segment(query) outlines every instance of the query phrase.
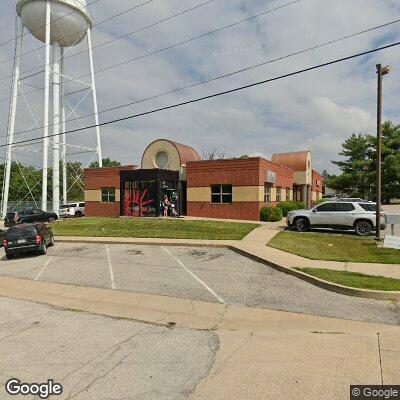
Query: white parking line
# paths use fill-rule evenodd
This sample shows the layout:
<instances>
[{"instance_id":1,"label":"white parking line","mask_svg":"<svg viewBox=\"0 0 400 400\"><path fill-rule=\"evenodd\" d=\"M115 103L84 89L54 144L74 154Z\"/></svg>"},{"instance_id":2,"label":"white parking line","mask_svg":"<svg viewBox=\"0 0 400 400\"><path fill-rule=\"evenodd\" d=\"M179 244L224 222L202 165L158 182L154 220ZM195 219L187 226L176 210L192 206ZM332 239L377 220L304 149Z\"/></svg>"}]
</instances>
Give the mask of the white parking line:
<instances>
[{"instance_id":1,"label":"white parking line","mask_svg":"<svg viewBox=\"0 0 400 400\"><path fill-rule=\"evenodd\" d=\"M48 258L48 259L36 276L34 280L37 281L40 277L48 265L49 265L53 258L53 256L52 256ZM58 249L60 247L61 243L58 243L55 249Z\"/></svg>"},{"instance_id":2,"label":"white parking line","mask_svg":"<svg viewBox=\"0 0 400 400\"><path fill-rule=\"evenodd\" d=\"M106 244L106 248L108 263L110 273L111 283L111 287L112 289L116 289L116 287L114 279L114 274L112 265L111 261L110 252L108 246L108 244Z\"/></svg>"},{"instance_id":3,"label":"white parking line","mask_svg":"<svg viewBox=\"0 0 400 400\"><path fill-rule=\"evenodd\" d=\"M190 270L176 257L167 249L165 247L161 246L162 249L168 254L187 272L202 285L221 303L225 303L225 301L217 294L204 282L198 277Z\"/></svg>"}]
</instances>

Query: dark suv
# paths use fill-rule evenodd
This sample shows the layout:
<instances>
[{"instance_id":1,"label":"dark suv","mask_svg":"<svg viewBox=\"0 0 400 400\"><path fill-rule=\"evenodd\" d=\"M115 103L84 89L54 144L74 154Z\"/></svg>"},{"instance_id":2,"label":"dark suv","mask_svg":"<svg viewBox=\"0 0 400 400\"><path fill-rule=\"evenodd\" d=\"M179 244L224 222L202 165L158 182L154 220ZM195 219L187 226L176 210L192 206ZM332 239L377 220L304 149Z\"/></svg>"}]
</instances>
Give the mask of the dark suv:
<instances>
[{"instance_id":1,"label":"dark suv","mask_svg":"<svg viewBox=\"0 0 400 400\"><path fill-rule=\"evenodd\" d=\"M44 255L47 251L47 247L54 245L54 237L51 229L41 223L36 224L27 224L10 227L5 234L3 243L7 259L13 258L17 254L32 252Z\"/></svg>"},{"instance_id":2,"label":"dark suv","mask_svg":"<svg viewBox=\"0 0 400 400\"><path fill-rule=\"evenodd\" d=\"M4 224L5 227L9 227L13 226L17 224L27 223L46 222L50 222L58 219L58 214L51 212L45 212L41 210L35 209L27 209L18 211L8 212L5 217Z\"/></svg>"}]
</instances>

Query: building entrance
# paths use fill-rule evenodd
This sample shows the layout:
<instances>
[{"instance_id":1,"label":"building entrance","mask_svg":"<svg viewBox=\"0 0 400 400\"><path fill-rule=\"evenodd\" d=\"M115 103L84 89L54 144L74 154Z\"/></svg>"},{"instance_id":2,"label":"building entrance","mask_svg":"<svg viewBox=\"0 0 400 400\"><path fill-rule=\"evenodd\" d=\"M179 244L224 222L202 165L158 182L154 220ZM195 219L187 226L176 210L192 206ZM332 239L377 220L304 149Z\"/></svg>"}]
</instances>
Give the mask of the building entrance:
<instances>
[{"instance_id":1,"label":"building entrance","mask_svg":"<svg viewBox=\"0 0 400 400\"><path fill-rule=\"evenodd\" d=\"M173 204L179 214L179 176L178 172L155 169L153 170L143 170L125 171L121 172L121 200L120 211L122 216L139 217L155 217L162 216L163 212L163 201L164 195L168 195L169 202Z\"/></svg>"}]
</instances>

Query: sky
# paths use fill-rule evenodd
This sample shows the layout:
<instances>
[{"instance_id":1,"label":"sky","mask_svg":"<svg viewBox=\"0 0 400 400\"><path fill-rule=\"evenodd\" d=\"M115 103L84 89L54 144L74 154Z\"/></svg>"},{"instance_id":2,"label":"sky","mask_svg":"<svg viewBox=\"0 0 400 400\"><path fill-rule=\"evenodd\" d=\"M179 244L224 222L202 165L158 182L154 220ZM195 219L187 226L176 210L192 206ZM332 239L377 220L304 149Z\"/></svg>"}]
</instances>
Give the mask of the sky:
<instances>
[{"instance_id":1,"label":"sky","mask_svg":"<svg viewBox=\"0 0 400 400\"><path fill-rule=\"evenodd\" d=\"M245 154L269 158L275 152L307 150L312 151L313 169L337 172L330 160L337 160L343 141L353 133L376 133L376 63L390 64L394 70L384 80L384 118L397 122L400 103L400 46L374 54L216 98L102 127L101 131L103 156L118 160L124 164L140 164L141 156L148 143L160 137L193 146L200 154L214 149L230 158ZM397 0L303 0L235 26L176 47L117 67L112 66L286 4L291 0L216 0L182 15L109 44L93 49L99 110L104 110L129 102L133 102L276 58L400 18L400 6ZM101 122L150 110L271 78L400 40L399 23L238 74L100 115ZM100 0L88 8L94 22L92 37L94 46L151 24L201 3L206 0L155 0L100 25L95 24L144 2L144 0ZM14 55L14 41L0 47L0 133L0 143L4 143L8 119L8 101L2 100L10 96L11 79L13 64L9 59ZM35 117L37 126L43 126L43 91L39 90L19 99L16 131L30 128L33 122L27 104ZM66 60L66 76L81 77L89 72L86 40L79 45L67 50L69 55L83 52ZM0 5L0 43L15 36L15 0L3 0ZM41 144L18 149L18 156L23 163L40 166ZM93 136L92 132L69 135L69 153L77 152L78 146L90 147ZM21 71L43 66L43 48L22 58ZM44 74L39 74L26 81L23 92L44 87ZM24 38L24 52L43 45L27 34ZM93 110L89 95L76 111L82 115L90 114ZM93 124L93 116L68 123L67 129ZM89 162L93 154L69 154L68 159ZM78 104L85 91L68 97L71 106ZM39 130L28 134L25 138L39 137L43 131ZM74 83L67 86L66 91L74 91L80 86Z\"/></svg>"}]
</instances>

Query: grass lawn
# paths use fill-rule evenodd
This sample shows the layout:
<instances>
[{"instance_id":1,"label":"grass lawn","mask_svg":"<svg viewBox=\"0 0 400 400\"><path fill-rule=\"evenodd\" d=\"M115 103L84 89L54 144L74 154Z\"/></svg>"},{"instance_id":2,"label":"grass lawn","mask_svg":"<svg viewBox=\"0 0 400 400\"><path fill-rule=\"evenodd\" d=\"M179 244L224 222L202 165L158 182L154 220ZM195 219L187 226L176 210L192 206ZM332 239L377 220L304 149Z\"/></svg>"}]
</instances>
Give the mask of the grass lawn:
<instances>
[{"instance_id":1,"label":"grass lawn","mask_svg":"<svg viewBox=\"0 0 400 400\"><path fill-rule=\"evenodd\" d=\"M385 291L400 291L400 280L386 277L365 275L360 273L324 269L302 268L298 268L296 269L319 278L328 281L345 286L365 289Z\"/></svg>"},{"instance_id":2,"label":"grass lawn","mask_svg":"<svg viewBox=\"0 0 400 400\"><path fill-rule=\"evenodd\" d=\"M223 240L240 240L254 229L259 226L258 224L208 221L197 221L162 219L156 218L142 219L130 218L75 218L73 219L60 220L52 225L53 231L55 235L63 236L102 237L123 237L146 238L198 239Z\"/></svg>"},{"instance_id":3,"label":"grass lawn","mask_svg":"<svg viewBox=\"0 0 400 400\"><path fill-rule=\"evenodd\" d=\"M284 231L275 236L268 244L268 246L304 257L309 259L350 262L373 263L400 264L400 250L378 248L375 241L372 237L362 238L345 234L306 233Z\"/></svg>"}]
</instances>

